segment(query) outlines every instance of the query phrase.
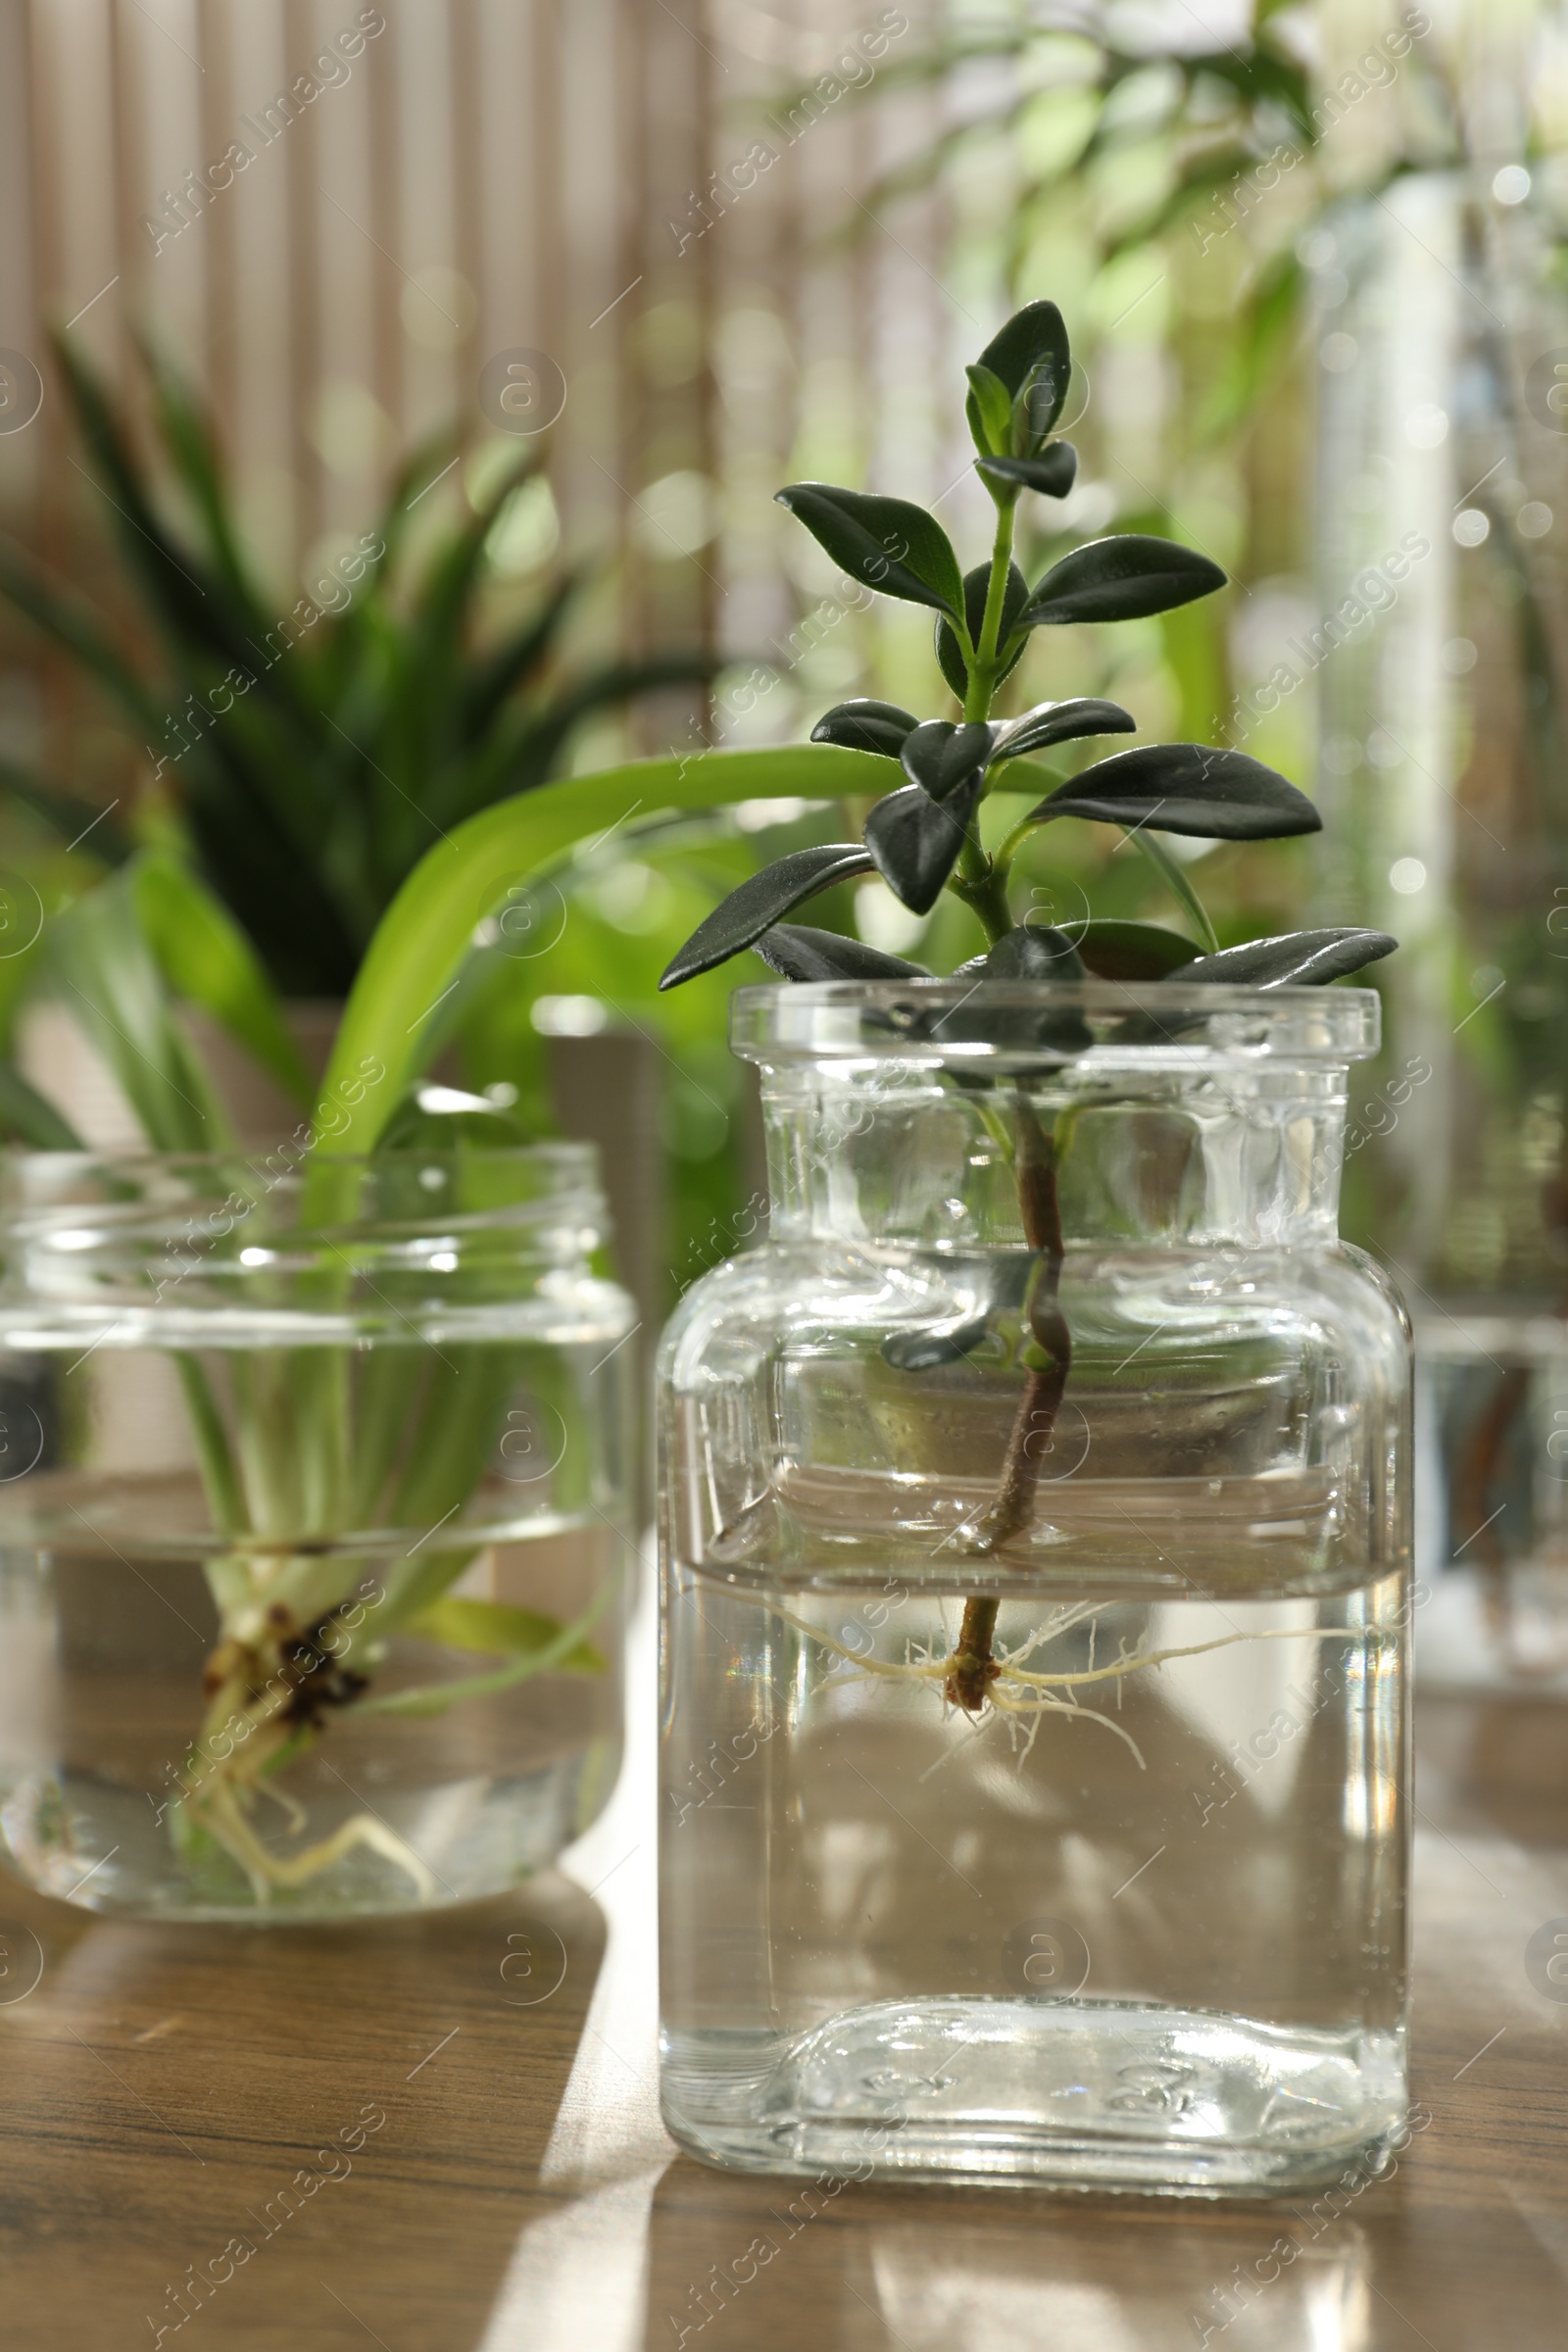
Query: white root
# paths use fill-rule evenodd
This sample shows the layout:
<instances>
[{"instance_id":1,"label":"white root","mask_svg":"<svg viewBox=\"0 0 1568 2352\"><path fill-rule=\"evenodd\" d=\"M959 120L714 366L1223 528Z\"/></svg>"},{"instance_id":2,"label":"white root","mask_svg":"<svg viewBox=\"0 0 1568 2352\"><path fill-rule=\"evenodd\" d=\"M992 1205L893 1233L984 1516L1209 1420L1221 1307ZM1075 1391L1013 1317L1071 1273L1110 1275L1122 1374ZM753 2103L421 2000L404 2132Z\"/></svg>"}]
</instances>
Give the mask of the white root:
<instances>
[{"instance_id":1,"label":"white root","mask_svg":"<svg viewBox=\"0 0 1568 2352\"><path fill-rule=\"evenodd\" d=\"M1141 1770L1146 1768L1144 1756L1135 1740L1121 1725L1108 1716L1071 1701L1037 1696L1025 1703L998 1696L994 1685L988 1694L991 1705L1004 1716L1033 1718L1029 1740L1024 1751L1025 1758L1038 1731L1040 1719L1047 1713L1058 1714L1097 1724L1122 1740L1132 1753Z\"/></svg>"},{"instance_id":2,"label":"white root","mask_svg":"<svg viewBox=\"0 0 1568 2352\"><path fill-rule=\"evenodd\" d=\"M1051 1691L1073 1691L1085 1685L1113 1682L1119 1711L1128 1676L1181 1658L1202 1655L1243 1642L1278 1640L1299 1641L1357 1636L1359 1629L1348 1626L1284 1628L1233 1633L1200 1642L1151 1650L1127 1650L1123 1642L1110 1665L1095 1665L1094 1656L1100 1614L1109 1604L1084 1601L1060 1609L1013 1649L997 1653L998 1674L987 1689L988 1707L999 1719L1028 1720L1030 1728L1019 1760L1020 1770L1029 1755L1045 1714L1064 1715L1099 1725L1122 1740L1142 1769L1148 1769L1136 1740L1118 1722L1099 1710L1081 1705L1075 1696L1053 1697ZM763 1602L770 1613L852 1666L858 1675L914 1682L945 1682L951 1670L950 1656L914 1656L911 1642L902 1664L861 1655L777 1602ZM1088 1668L1051 1673L1027 1669L1018 1663L1088 1620L1091 1663ZM953 1747L921 1776L923 1782L959 1752Z\"/></svg>"},{"instance_id":3,"label":"white root","mask_svg":"<svg viewBox=\"0 0 1568 2352\"><path fill-rule=\"evenodd\" d=\"M265 1904L275 1889L301 1886L359 1846L373 1849L412 1878L421 1904L435 1899L436 1881L417 1855L388 1827L365 1812L351 1818L329 1837L292 1856L281 1857L264 1845L256 1836L231 1785L209 1784L200 1812L217 1838L247 1872L258 1904Z\"/></svg>"}]
</instances>

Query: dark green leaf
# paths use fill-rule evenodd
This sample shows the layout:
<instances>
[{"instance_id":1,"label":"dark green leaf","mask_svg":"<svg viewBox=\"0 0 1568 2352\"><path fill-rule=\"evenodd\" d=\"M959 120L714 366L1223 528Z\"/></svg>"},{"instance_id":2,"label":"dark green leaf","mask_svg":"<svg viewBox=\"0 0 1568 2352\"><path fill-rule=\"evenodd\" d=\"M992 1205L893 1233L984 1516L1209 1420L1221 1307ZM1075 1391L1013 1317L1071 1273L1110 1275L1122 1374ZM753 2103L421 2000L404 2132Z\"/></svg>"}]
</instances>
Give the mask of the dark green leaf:
<instances>
[{"instance_id":1,"label":"dark green leaf","mask_svg":"<svg viewBox=\"0 0 1568 2352\"><path fill-rule=\"evenodd\" d=\"M120 656L88 608L72 594L54 587L14 545L0 540L0 594L97 681L142 734L157 736L169 715L167 710L143 684L136 670Z\"/></svg>"},{"instance_id":2,"label":"dark green leaf","mask_svg":"<svg viewBox=\"0 0 1568 2352\"><path fill-rule=\"evenodd\" d=\"M1109 701L1093 698L1079 698L1059 703L1040 705L1004 728L992 756L993 763L1048 749L1059 743L1110 732L1135 731L1137 722L1123 708Z\"/></svg>"},{"instance_id":3,"label":"dark green leaf","mask_svg":"<svg viewBox=\"0 0 1568 2352\"><path fill-rule=\"evenodd\" d=\"M936 653L946 680L960 703L967 693L968 676L957 635L945 617L936 623ZM973 567L963 578L965 619L972 643L979 643L991 567L988 562ZM1029 597L1027 582L1016 564L1011 564L1004 596L1003 612L998 641L999 647L1007 645ZM1018 645L998 674L997 683L1009 674L1024 651L1027 640L1021 636Z\"/></svg>"},{"instance_id":4,"label":"dark green leaf","mask_svg":"<svg viewBox=\"0 0 1568 2352\"><path fill-rule=\"evenodd\" d=\"M313 1083L284 1019L281 1005L253 946L226 907L183 862L169 853L143 852L126 868L138 919L149 948L170 986L186 1002L199 1005L222 1025L305 1110L311 1108Z\"/></svg>"},{"instance_id":5,"label":"dark green leaf","mask_svg":"<svg viewBox=\"0 0 1568 2352\"><path fill-rule=\"evenodd\" d=\"M141 582L160 625L188 650L199 650L222 668L247 661L248 634L256 624L256 613L247 599L236 598L228 581L186 545L176 548L148 496L145 476L102 382L62 335L51 339L75 420L87 449L107 484L83 467L86 478L113 511L113 527L127 570Z\"/></svg>"},{"instance_id":6,"label":"dark green leaf","mask_svg":"<svg viewBox=\"0 0 1568 2352\"><path fill-rule=\"evenodd\" d=\"M909 502L815 483L789 484L776 494L847 574L880 593L956 614L960 609L962 582L956 557L944 531L931 515Z\"/></svg>"},{"instance_id":7,"label":"dark green leaf","mask_svg":"<svg viewBox=\"0 0 1568 2352\"><path fill-rule=\"evenodd\" d=\"M810 733L812 743L827 743L897 759L906 738L919 723L914 715L892 704L868 698L858 698L839 705L822 714Z\"/></svg>"},{"instance_id":8,"label":"dark green leaf","mask_svg":"<svg viewBox=\"0 0 1568 2352\"><path fill-rule=\"evenodd\" d=\"M1309 147L1320 134L1311 113L1312 87L1302 67L1290 57L1279 57L1250 41L1245 45L1183 58L1183 72L1191 84L1207 74L1231 86L1242 100L1254 107L1268 101L1285 112Z\"/></svg>"},{"instance_id":9,"label":"dark green leaf","mask_svg":"<svg viewBox=\"0 0 1568 2352\"><path fill-rule=\"evenodd\" d=\"M1088 975L1074 941L1063 931L1045 924L1022 924L1007 933L982 956L963 966L962 971L995 980L1026 980L1081 981Z\"/></svg>"},{"instance_id":10,"label":"dark green leaf","mask_svg":"<svg viewBox=\"0 0 1568 2352\"><path fill-rule=\"evenodd\" d=\"M185 382L163 361L148 337L138 337L138 347L151 383L160 434L175 470L191 500L206 535L211 559L239 603L248 608L265 623L263 605L238 542L212 424Z\"/></svg>"},{"instance_id":11,"label":"dark green leaf","mask_svg":"<svg viewBox=\"0 0 1568 2352\"><path fill-rule=\"evenodd\" d=\"M1123 920L1093 918L1077 937L1076 943L1081 959L1091 974L1106 979L1139 982L1160 979L1192 965L1200 952L1190 939L1163 927Z\"/></svg>"},{"instance_id":12,"label":"dark green leaf","mask_svg":"<svg viewBox=\"0 0 1568 2352\"><path fill-rule=\"evenodd\" d=\"M570 570L550 588L539 608L522 626L475 662L462 694L459 726L464 741L470 743L480 742L509 696L544 665L582 583L582 573Z\"/></svg>"},{"instance_id":13,"label":"dark green leaf","mask_svg":"<svg viewBox=\"0 0 1568 2352\"><path fill-rule=\"evenodd\" d=\"M409 531L413 506L449 471L451 459L458 453L457 436L452 426L443 427L411 450L400 462L377 517L375 534L395 560Z\"/></svg>"},{"instance_id":14,"label":"dark green leaf","mask_svg":"<svg viewBox=\"0 0 1568 2352\"><path fill-rule=\"evenodd\" d=\"M904 771L935 801L947 801L957 788L982 771L991 755L996 730L989 723L929 720L915 727L904 743L901 756Z\"/></svg>"},{"instance_id":15,"label":"dark green leaf","mask_svg":"<svg viewBox=\"0 0 1568 2352\"><path fill-rule=\"evenodd\" d=\"M979 795L981 777L977 771L940 804L918 785L907 786L876 804L865 822L865 844L880 873L902 903L915 913L926 914L934 905L960 853Z\"/></svg>"},{"instance_id":16,"label":"dark green leaf","mask_svg":"<svg viewBox=\"0 0 1568 2352\"><path fill-rule=\"evenodd\" d=\"M1078 461L1075 447L1064 439L1052 444L1035 457L986 456L976 462L977 469L988 482L1022 486L1056 499L1066 498L1076 476Z\"/></svg>"},{"instance_id":17,"label":"dark green leaf","mask_svg":"<svg viewBox=\"0 0 1568 2352\"><path fill-rule=\"evenodd\" d=\"M1009 446L1012 398L1010 388L982 364L965 368L970 390L966 404L966 414L974 443L982 457L1005 452Z\"/></svg>"},{"instance_id":18,"label":"dark green leaf","mask_svg":"<svg viewBox=\"0 0 1568 2352\"><path fill-rule=\"evenodd\" d=\"M1028 387L1034 387L1031 421L1036 434L1050 430L1065 400L1071 365L1067 331L1059 309L1053 302L1042 300L1026 305L1009 319L981 354L980 365L1001 380L1013 400Z\"/></svg>"},{"instance_id":19,"label":"dark green leaf","mask_svg":"<svg viewBox=\"0 0 1568 2352\"><path fill-rule=\"evenodd\" d=\"M1180 862L1172 857L1154 833L1144 825L1125 831L1124 838L1181 906L1191 921L1197 938L1204 952L1218 952L1219 941L1207 912Z\"/></svg>"},{"instance_id":20,"label":"dark green leaf","mask_svg":"<svg viewBox=\"0 0 1568 2352\"><path fill-rule=\"evenodd\" d=\"M1368 928L1314 929L1248 943L1202 956L1183 966L1178 976L1181 983L1196 982L1266 988L1288 985L1321 985L1351 974L1394 952L1398 943L1391 936Z\"/></svg>"},{"instance_id":21,"label":"dark green leaf","mask_svg":"<svg viewBox=\"0 0 1568 2352\"><path fill-rule=\"evenodd\" d=\"M1030 812L1033 822L1070 815L1201 838L1239 840L1280 838L1321 830L1321 819L1312 803L1285 778L1244 753L1192 744L1141 746L1088 767Z\"/></svg>"},{"instance_id":22,"label":"dark green leaf","mask_svg":"<svg viewBox=\"0 0 1568 2352\"><path fill-rule=\"evenodd\" d=\"M1076 1005L1047 999L1039 1004L1005 1008L959 1004L942 1021L942 1034L960 1039L971 1033L1010 1049L1036 1048L1070 1056L1089 1049L1094 1039L1082 1012ZM1088 976L1073 940L1066 933L1045 924L1024 924L1007 933L982 956L972 959L954 974L979 981L1020 982L1062 985L1082 982Z\"/></svg>"},{"instance_id":23,"label":"dark green leaf","mask_svg":"<svg viewBox=\"0 0 1568 2352\"><path fill-rule=\"evenodd\" d=\"M753 943L753 952L783 978L796 982L925 978L931 977L925 967L870 947L855 939L808 926L776 924Z\"/></svg>"},{"instance_id":24,"label":"dark green leaf","mask_svg":"<svg viewBox=\"0 0 1568 2352\"><path fill-rule=\"evenodd\" d=\"M1226 574L1206 557L1162 538L1137 533L1121 533L1086 544L1065 557L1047 573L1034 590L1021 618L1026 627L1122 619L1160 613L1211 593L1225 584Z\"/></svg>"},{"instance_id":25,"label":"dark green leaf","mask_svg":"<svg viewBox=\"0 0 1568 2352\"><path fill-rule=\"evenodd\" d=\"M795 906L841 881L870 871L874 860L866 848L857 845L831 845L794 851L738 886L697 929L662 975L660 989L667 990L724 962L753 944Z\"/></svg>"},{"instance_id":26,"label":"dark green leaf","mask_svg":"<svg viewBox=\"0 0 1568 2352\"><path fill-rule=\"evenodd\" d=\"M68 846L83 845L85 855L112 865L122 863L132 855L134 844L116 819L113 807L96 806L57 789L50 779L0 757L0 790L16 799L51 827Z\"/></svg>"}]
</instances>

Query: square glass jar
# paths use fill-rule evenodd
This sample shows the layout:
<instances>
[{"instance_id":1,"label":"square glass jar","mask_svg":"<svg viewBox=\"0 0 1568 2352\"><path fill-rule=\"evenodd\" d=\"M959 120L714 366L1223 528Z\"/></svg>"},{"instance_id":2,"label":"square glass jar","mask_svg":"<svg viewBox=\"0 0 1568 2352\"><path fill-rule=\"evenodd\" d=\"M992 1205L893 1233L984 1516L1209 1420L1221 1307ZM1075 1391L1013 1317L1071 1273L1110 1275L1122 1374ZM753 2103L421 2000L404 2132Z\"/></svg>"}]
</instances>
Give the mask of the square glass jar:
<instances>
[{"instance_id":1,"label":"square glass jar","mask_svg":"<svg viewBox=\"0 0 1568 2352\"><path fill-rule=\"evenodd\" d=\"M762 1068L772 1211L768 1239L694 1285L663 1341L660 1384L663 1657L662 1971L663 2113L681 2145L722 2167L1221 2195L1295 2191L1382 2160L1405 2114L1405 1648L1408 1555L1409 1325L1382 1272L1335 1232L1348 1065L1376 1047L1377 1000L1369 991L1193 987L1135 991L1107 984L836 983L740 993L734 1040Z\"/></svg>"}]
</instances>

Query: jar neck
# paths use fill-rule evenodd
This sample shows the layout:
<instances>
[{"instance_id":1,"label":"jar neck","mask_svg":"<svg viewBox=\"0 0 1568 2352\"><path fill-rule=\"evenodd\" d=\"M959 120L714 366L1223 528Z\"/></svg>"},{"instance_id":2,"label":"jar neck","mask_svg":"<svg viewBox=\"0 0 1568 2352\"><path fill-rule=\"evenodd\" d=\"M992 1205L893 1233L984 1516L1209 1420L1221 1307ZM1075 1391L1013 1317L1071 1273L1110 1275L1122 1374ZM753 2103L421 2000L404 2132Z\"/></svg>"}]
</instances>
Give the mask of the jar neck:
<instances>
[{"instance_id":1,"label":"jar neck","mask_svg":"<svg viewBox=\"0 0 1568 2352\"><path fill-rule=\"evenodd\" d=\"M1019 1163L1046 1152L1054 1172L1064 1245L1104 1249L1226 1245L1254 1249L1321 1247L1337 1239L1348 1076L1346 1066L1269 1058L1253 1066L1093 1071L1085 1061L1049 1071L977 1080L972 1070L830 1061L761 1068L773 1239L956 1251L1029 1248L1020 1199Z\"/></svg>"},{"instance_id":2,"label":"jar neck","mask_svg":"<svg viewBox=\"0 0 1568 2352\"><path fill-rule=\"evenodd\" d=\"M412 1284L422 1298L472 1304L515 1295L518 1285L584 1273L609 1231L590 1148L549 1144L481 1153L392 1152L369 1158L326 1160L281 1150L263 1158L240 1154L139 1155L113 1159L65 1152L9 1155L0 1186L0 1300L47 1299L75 1307L147 1307L335 1314Z\"/></svg>"}]
</instances>

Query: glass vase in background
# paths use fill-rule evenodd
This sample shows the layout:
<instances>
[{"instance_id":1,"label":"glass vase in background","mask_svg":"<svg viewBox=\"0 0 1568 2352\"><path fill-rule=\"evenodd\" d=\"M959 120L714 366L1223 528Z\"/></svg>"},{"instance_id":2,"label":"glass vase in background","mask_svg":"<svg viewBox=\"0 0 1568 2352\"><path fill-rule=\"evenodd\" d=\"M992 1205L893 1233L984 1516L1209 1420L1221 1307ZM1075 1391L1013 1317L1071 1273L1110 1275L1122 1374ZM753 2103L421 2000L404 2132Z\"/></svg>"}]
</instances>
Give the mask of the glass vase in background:
<instances>
[{"instance_id":1,"label":"glass vase in background","mask_svg":"<svg viewBox=\"0 0 1568 2352\"><path fill-rule=\"evenodd\" d=\"M1416 1631L1417 1670L1434 1685L1568 1689L1568 1562L1561 1531L1557 1367L1568 1348L1568 1182L1564 1121L1568 975L1568 291L1562 270L1568 183L1555 163L1536 172L1412 173L1310 234L1321 405L1318 508L1320 623L1287 650L1318 687L1327 857L1321 920L1376 923L1400 937L1402 953L1380 973L1387 1053L1350 1107L1346 1223L1386 1254L1411 1298L1419 1371L1416 1565L1423 1595Z\"/></svg>"},{"instance_id":2,"label":"glass vase in background","mask_svg":"<svg viewBox=\"0 0 1568 2352\"><path fill-rule=\"evenodd\" d=\"M1298 2190L1381 2158L1405 2110L1403 1656L1406 1626L1408 1329L1384 1276L1336 1233L1348 1067L1376 1048L1378 1001L1367 991L1164 985L833 984L741 991L733 1002L736 1048L761 1065L772 1206L768 1240L693 1286L663 1340L659 1389L663 1634L661 1968L664 2118L682 2146L722 2167L1219 2194Z\"/></svg>"},{"instance_id":3,"label":"glass vase in background","mask_svg":"<svg viewBox=\"0 0 1568 2352\"><path fill-rule=\"evenodd\" d=\"M634 1401L631 1300L590 1265L606 1227L591 1150L563 1145L481 1152L389 1152L371 1158L15 1156L5 1168L0 1297L0 1861L43 1891L100 1911L211 1920L300 1921L413 1910L496 1893L548 1862L603 1809L618 1770L625 1520Z\"/></svg>"}]
</instances>

